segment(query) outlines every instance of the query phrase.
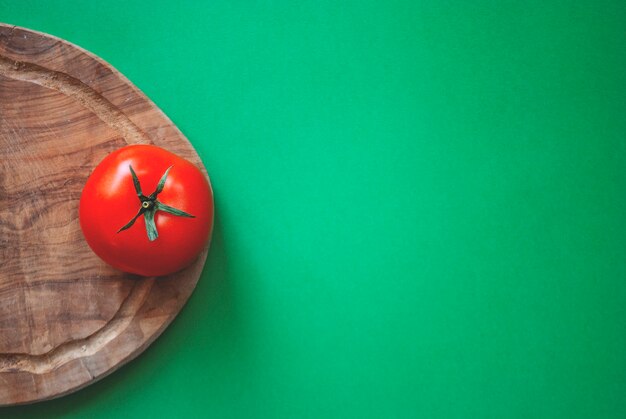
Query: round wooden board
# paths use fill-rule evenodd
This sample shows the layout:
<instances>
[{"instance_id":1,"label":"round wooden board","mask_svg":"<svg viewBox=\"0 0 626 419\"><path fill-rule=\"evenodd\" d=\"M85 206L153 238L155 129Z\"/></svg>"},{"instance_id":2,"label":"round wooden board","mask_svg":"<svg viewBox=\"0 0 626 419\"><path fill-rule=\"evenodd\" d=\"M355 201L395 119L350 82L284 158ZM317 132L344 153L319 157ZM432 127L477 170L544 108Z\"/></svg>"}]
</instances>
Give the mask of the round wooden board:
<instances>
[{"instance_id":1,"label":"round wooden board","mask_svg":"<svg viewBox=\"0 0 626 419\"><path fill-rule=\"evenodd\" d=\"M103 263L89 248L81 233L78 220L78 203L82 188L90 172L110 152L127 144L152 143L167 149L191 161L207 173L193 147L167 117L144 95L124 77L104 61L80 48L56 37L0 23L0 405L22 404L53 398L75 391L105 376L140 354L169 324L187 301L199 278L207 255L208 246L193 265L182 272L163 278L143 278L119 272Z\"/></svg>"}]
</instances>

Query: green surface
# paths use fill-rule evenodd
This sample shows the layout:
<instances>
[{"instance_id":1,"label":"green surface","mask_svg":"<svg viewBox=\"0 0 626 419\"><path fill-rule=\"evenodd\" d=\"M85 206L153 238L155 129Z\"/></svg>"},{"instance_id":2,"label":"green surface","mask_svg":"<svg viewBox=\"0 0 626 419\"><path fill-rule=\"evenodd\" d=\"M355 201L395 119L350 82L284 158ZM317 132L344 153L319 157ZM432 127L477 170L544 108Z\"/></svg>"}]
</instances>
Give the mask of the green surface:
<instances>
[{"instance_id":1,"label":"green surface","mask_svg":"<svg viewBox=\"0 0 626 419\"><path fill-rule=\"evenodd\" d=\"M198 288L177 320L141 357L103 381L62 399L19 408L0 409L0 417L130 417L431 418L624 418L626 407L626 3L586 1L434 1L158 2L41 2L0 0L0 20L57 35L92 51L114 65L163 109L194 144L210 173L215 191L217 215L214 243Z\"/></svg>"}]
</instances>

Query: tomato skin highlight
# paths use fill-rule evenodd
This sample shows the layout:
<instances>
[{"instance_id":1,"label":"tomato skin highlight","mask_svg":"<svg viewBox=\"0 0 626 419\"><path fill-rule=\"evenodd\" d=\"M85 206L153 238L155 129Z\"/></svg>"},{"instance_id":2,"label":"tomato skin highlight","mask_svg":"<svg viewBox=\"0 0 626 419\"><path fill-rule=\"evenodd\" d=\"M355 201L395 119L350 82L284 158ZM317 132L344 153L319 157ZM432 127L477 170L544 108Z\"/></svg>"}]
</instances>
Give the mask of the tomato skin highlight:
<instances>
[{"instance_id":1,"label":"tomato skin highlight","mask_svg":"<svg viewBox=\"0 0 626 419\"><path fill-rule=\"evenodd\" d=\"M212 231L214 210L212 189L205 175L192 163L168 151L154 145L131 145L116 150L103 159L88 178L81 195L79 207L79 217L81 229L88 244L95 253L108 264L122 271L145 276L162 276L179 271L193 262L208 243ZM119 229L137 214L141 204L133 185L133 181L129 166L133 168L140 182L143 193L147 196L155 190L162 175L171 166L163 191L157 196L160 202L191 214L195 218L179 217L160 210L155 213L155 222L159 236L152 242L148 238L143 214L129 229L117 233Z\"/></svg>"}]
</instances>

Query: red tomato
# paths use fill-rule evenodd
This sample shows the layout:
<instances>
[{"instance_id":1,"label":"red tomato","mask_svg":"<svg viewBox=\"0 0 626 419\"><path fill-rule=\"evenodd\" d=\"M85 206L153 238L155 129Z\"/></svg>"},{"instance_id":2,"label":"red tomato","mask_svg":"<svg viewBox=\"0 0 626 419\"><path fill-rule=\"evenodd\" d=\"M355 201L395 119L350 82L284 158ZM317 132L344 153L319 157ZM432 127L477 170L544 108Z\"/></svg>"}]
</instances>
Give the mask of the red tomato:
<instances>
[{"instance_id":1,"label":"red tomato","mask_svg":"<svg viewBox=\"0 0 626 419\"><path fill-rule=\"evenodd\" d=\"M93 251L107 263L120 270L145 276L162 276L181 270L193 262L206 245L211 233L213 221L213 194L206 176L190 162L161 148L150 145L130 145L122 148L108 155L95 169L88 179L81 195L79 211L80 225L87 242Z\"/></svg>"}]
</instances>

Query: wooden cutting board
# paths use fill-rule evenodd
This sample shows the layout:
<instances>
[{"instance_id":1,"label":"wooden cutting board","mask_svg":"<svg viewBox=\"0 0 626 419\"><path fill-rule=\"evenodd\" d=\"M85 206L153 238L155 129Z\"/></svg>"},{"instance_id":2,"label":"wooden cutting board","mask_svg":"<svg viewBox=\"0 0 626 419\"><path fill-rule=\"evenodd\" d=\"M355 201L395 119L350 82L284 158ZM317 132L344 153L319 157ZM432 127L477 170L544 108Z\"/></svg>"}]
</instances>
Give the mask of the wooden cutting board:
<instances>
[{"instance_id":1,"label":"wooden cutting board","mask_svg":"<svg viewBox=\"0 0 626 419\"><path fill-rule=\"evenodd\" d=\"M188 299L197 282L206 258L208 246L191 268L164 278L144 278L122 273L108 266L92 253L82 236L78 220L78 206L81 190L90 172L110 152L127 144L148 143L163 147L191 161L206 172L195 150L169 119L143 94L122 75L101 59L70 43L49 35L0 23L0 405L28 403L57 397L77 390L105 376L140 354L167 327Z\"/></svg>"}]
</instances>

